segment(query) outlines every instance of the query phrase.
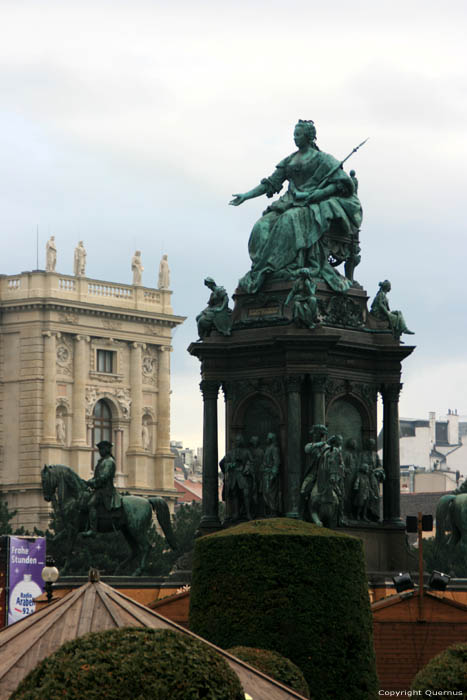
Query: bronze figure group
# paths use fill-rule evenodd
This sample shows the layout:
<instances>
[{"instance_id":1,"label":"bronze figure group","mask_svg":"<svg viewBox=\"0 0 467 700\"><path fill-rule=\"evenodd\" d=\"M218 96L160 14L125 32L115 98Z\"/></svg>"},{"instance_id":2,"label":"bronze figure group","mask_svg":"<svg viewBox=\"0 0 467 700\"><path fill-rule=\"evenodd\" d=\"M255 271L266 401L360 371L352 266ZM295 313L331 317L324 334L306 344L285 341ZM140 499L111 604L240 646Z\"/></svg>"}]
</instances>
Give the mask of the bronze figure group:
<instances>
[{"instance_id":1,"label":"bronze figure group","mask_svg":"<svg viewBox=\"0 0 467 700\"><path fill-rule=\"evenodd\" d=\"M222 497L226 504L226 523L233 523L258 517L274 517L280 515L281 509L280 466L280 453L275 433L271 432L267 435L265 448L260 447L260 442L258 436L252 436L247 447L241 434L236 436L234 446L220 462L220 466L224 480Z\"/></svg>"},{"instance_id":2,"label":"bronze figure group","mask_svg":"<svg viewBox=\"0 0 467 700\"><path fill-rule=\"evenodd\" d=\"M333 527L380 521L380 484L384 481L385 475L376 451L375 439L365 440L364 449L359 450L355 439L349 438L344 446L342 436L338 434L329 436L327 426L316 424L310 430L311 441L305 445L305 468L300 490L301 505L300 512L301 517L320 526ZM224 480L222 497L226 504L226 524L265 517L273 517L282 515L281 473L281 456L276 434L271 432L267 435L266 444L262 447L257 436L252 436L246 446L243 435L237 434L233 447L219 463Z\"/></svg>"}]
</instances>

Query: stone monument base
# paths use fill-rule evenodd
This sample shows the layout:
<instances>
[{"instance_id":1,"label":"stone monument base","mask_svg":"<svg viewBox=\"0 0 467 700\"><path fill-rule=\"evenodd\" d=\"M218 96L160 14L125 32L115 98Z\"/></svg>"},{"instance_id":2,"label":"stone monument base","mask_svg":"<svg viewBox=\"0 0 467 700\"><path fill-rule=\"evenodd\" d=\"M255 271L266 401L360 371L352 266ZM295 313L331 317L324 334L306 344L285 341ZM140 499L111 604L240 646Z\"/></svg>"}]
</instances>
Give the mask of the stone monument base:
<instances>
[{"instance_id":1,"label":"stone monument base","mask_svg":"<svg viewBox=\"0 0 467 700\"><path fill-rule=\"evenodd\" d=\"M397 573L412 570L417 567L416 557L410 553L405 529L398 527L383 525L362 525L352 526L338 529L349 535L360 538L363 543L367 572L375 573L390 572Z\"/></svg>"}]
</instances>

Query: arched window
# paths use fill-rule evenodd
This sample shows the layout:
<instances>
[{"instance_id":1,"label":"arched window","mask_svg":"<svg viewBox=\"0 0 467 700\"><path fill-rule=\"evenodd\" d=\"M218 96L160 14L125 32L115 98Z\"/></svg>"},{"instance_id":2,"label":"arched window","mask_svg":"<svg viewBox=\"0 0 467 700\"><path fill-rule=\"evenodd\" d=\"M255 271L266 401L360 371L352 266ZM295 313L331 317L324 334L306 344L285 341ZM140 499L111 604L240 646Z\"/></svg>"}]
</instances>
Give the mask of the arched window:
<instances>
[{"instance_id":1,"label":"arched window","mask_svg":"<svg viewBox=\"0 0 467 700\"><path fill-rule=\"evenodd\" d=\"M105 440L112 442L112 416L110 407L107 401L101 398L96 404L93 411L93 425L92 446L95 447L100 441ZM95 464L99 458L99 456L97 452L94 461Z\"/></svg>"}]
</instances>

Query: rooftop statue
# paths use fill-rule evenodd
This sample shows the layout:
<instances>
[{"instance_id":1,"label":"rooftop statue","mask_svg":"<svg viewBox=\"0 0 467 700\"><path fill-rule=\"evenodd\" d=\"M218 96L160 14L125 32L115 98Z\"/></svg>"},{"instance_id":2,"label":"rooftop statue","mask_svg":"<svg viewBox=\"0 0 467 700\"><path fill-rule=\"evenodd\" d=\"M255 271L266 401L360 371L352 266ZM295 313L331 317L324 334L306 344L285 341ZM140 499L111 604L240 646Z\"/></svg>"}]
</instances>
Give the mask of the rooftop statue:
<instances>
[{"instance_id":1,"label":"rooftop statue","mask_svg":"<svg viewBox=\"0 0 467 700\"><path fill-rule=\"evenodd\" d=\"M342 164L332 156L321 151L316 144L316 130L312 120L299 120L294 131L294 140L298 150L279 162L273 174L261 180L260 184L246 193L233 195L230 205L238 206L247 200L266 194L269 198L281 191L283 184L287 179L289 185L286 193L268 207L254 226L249 239L249 252L252 263L251 270L239 281L239 286L249 293L256 293L269 275L274 279L295 279L300 269L306 267L310 270L310 276L326 281L333 290L343 292L352 285L353 270L358 261L358 232L362 219L362 209L356 193L356 177L352 178L343 171ZM345 260L345 277L339 274L334 267Z\"/></svg>"},{"instance_id":2,"label":"rooftop statue","mask_svg":"<svg viewBox=\"0 0 467 700\"><path fill-rule=\"evenodd\" d=\"M169 289L170 285L170 272L168 262L168 255L164 254L161 259L159 267L158 282L158 289L163 290Z\"/></svg>"},{"instance_id":3,"label":"rooftop statue","mask_svg":"<svg viewBox=\"0 0 467 700\"><path fill-rule=\"evenodd\" d=\"M79 241L74 253L74 276L85 276L86 259L87 255L86 251L84 247L83 241Z\"/></svg>"},{"instance_id":4,"label":"rooftop statue","mask_svg":"<svg viewBox=\"0 0 467 700\"><path fill-rule=\"evenodd\" d=\"M55 272L57 257L57 252L55 242L55 237L51 235L46 244L46 272Z\"/></svg>"},{"instance_id":5,"label":"rooftop statue","mask_svg":"<svg viewBox=\"0 0 467 700\"><path fill-rule=\"evenodd\" d=\"M138 286L142 284L142 273L144 270L141 259L141 251L137 250L132 258L131 264L131 268L133 273L133 280L132 285Z\"/></svg>"}]
</instances>

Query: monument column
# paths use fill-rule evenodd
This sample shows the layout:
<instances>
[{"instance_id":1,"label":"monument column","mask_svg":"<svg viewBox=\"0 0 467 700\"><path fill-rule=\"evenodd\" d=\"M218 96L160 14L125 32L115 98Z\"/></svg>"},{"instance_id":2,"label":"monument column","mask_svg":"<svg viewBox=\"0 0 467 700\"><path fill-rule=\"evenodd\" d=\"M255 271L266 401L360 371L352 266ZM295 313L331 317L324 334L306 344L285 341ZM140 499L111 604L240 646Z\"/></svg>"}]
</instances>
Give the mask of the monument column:
<instances>
[{"instance_id":1,"label":"monument column","mask_svg":"<svg viewBox=\"0 0 467 700\"><path fill-rule=\"evenodd\" d=\"M232 397L233 391L231 382L222 382L222 390L224 395L225 411L225 445L224 449L226 454L228 450L228 447L231 443L231 437L230 433L231 425Z\"/></svg>"},{"instance_id":2,"label":"monument column","mask_svg":"<svg viewBox=\"0 0 467 700\"><path fill-rule=\"evenodd\" d=\"M287 403L287 484L286 488L287 494L285 506L286 513L286 517L299 518L299 496L301 481L301 396L300 392L302 380L302 375L291 375L286 377Z\"/></svg>"},{"instance_id":3,"label":"monument column","mask_svg":"<svg viewBox=\"0 0 467 700\"><path fill-rule=\"evenodd\" d=\"M57 335L55 332L47 331L43 333L44 341L44 369L43 392L43 441L47 443L56 443L56 339Z\"/></svg>"},{"instance_id":4,"label":"monument column","mask_svg":"<svg viewBox=\"0 0 467 700\"><path fill-rule=\"evenodd\" d=\"M86 396L85 391L87 374L86 349L90 338L80 335L76 335L74 339L74 361L72 405L72 440L71 445L75 447L87 445L86 406Z\"/></svg>"},{"instance_id":5,"label":"monument column","mask_svg":"<svg viewBox=\"0 0 467 700\"><path fill-rule=\"evenodd\" d=\"M398 408L399 396L402 386L399 382L392 384L382 384L381 391L383 402L383 466L385 473L385 480L383 486L383 520L387 523L400 524L400 464L399 441L399 417Z\"/></svg>"},{"instance_id":6,"label":"monument column","mask_svg":"<svg viewBox=\"0 0 467 700\"><path fill-rule=\"evenodd\" d=\"M130 347L130 372L131 394L131 403L129 441L129 450L142 450L142 439L141 432L143 404L142 387L142 344L133 342Z\"/></svg>"},{"instance_id":7,"label":"monument column","mask_svg":"<svg viewBox=\"0 0 467 700\"><path fill-rule=\"evenodd\" d=\"M312 399L313 421L314 424L319 424L324 425L326 417L325 396L325 386L327 378L325 375L317 375L312 377Z\"/></svg>"},{"instance_id":8,"label":"monument column","mask_svg":"<svg viewBox=\"0 0 467 700\"><path fill-rule=\"evenodd\" d=\"M221 525L218 514L218 434L217 411L217 400L220 383L216 381L204 380L199 384L203 397L203 442L202 511L203 512L199 528L201 532L219 529Z\"/></svg>"}]
</instances>

